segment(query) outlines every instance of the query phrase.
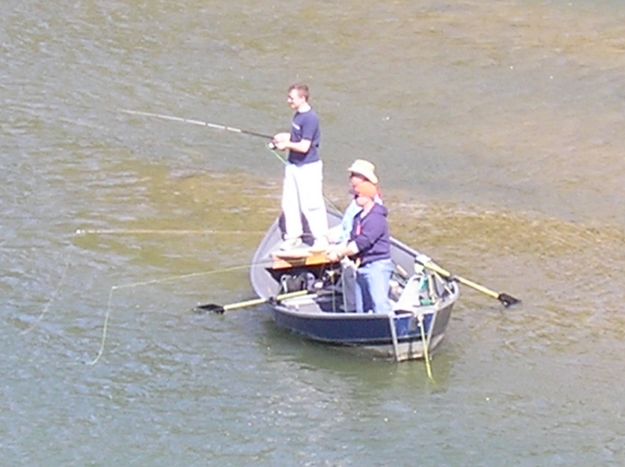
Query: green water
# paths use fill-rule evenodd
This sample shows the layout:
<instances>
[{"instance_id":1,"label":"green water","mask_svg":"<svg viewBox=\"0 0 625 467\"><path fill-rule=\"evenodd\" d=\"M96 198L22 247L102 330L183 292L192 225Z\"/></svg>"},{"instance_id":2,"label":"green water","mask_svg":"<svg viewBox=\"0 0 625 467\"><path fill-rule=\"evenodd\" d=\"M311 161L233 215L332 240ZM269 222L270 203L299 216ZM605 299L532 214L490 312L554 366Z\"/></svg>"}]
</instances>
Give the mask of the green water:
<instances>
[{"instance_id":1,"label":"green water","mask_svg":"<svg viewBox=\"0 0 625 467\"><path fill-rule=\"evenodd\" d=\"M0 325L0 457L5 465L232 465L623 465L624 409L618 390L625 367L625 321L621 314L625 243L622 86L625 9L619 2L434 1L366 3L246 2L8 2L0 19L0 156L3 182L0 191L0 292L3 298ZM307 342L274 329L264 307L218 316L192 314L189 308L198 303L228 303L251 297L247 266L266 228L278 214L282 166L259 139L185 124L125 115L118 109L132 109L198 119L268 133L285 129L290 119L285 89L296 79L309 82L322 123L327 197L339 206L346 205L346 167L359 156L377 164L393 234L457 274L523 299L523 305L506 310L495 300L464 287L433 365L435 383L428 381L422 361L392 365ZM110 319L102 357L90 367L98 353L106 314Z\"/></svg>"}]
</instances>

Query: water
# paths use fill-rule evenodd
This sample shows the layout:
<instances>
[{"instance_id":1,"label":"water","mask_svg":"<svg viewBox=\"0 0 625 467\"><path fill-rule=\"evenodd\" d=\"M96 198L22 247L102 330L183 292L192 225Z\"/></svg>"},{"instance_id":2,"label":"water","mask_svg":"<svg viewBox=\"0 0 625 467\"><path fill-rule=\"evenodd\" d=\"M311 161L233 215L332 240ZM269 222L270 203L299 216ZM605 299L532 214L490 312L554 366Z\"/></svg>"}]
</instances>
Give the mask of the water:
<instances>
[{"instance_id":1,"label":"water","mask_svg":"<svg viewBox=\"0 0 625 467\"><path fill-rule=\"evenodd\" d=\"M270 6L251 2L6 2L0 24L0 156L3 169L0 208L1 375L0 452L6 465L207 465L389 465L466 465L623 464L624 411L618 389L625 366L625 321L620 314L625 253L623 106L625 9L620 2L500 1L430 2L383 4L279 2ZM466 287L452 317L446 338L432 364L436 383L428 382L422 362L392 364L360 358L276 331L262 307L219 316L192 314L189 308L198 303L229 303L251 297L246 268L265 229L278 213L282 165L257 139L184 124L129 116L118 109L133 109L199 119L266 133L284 129L290 119L285 90L296 79L309 82L323 125L327 196L338 205L345 205L346 167L358 156L377 163L395 235L460 275L523 299L523 305L510 309ZM86 365L97 357L106 313L111 317L102 356L94 366Z\"/></svg>"}]
</instances>

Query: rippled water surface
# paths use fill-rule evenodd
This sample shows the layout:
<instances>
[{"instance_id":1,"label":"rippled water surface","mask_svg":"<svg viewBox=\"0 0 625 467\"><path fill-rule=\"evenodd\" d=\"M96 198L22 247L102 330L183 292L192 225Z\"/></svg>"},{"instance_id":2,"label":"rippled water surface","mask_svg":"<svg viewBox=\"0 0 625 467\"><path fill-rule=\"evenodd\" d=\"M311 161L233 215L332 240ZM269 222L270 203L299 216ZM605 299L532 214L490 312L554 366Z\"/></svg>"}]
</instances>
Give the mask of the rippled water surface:
<instances>
[{"instance_id":1,"label":"rippled water surface","mask_svg":"<svg viewBox=\"0 0 625 467\"><path fill-rule=\"evenodd\" d=\"M393 462L403 465L622 465L625 461L625 406L619 394L625 367L625 322L621 310L625 264L624 141L625 6L616 1L430 2L273 2L21 2L7 1L0 19L0 163L0 291L2 298L0 329L0 455L6 465L386 465ZM509 309L465 286L450 322L447 337L433 361L435 382L428 381L422 361L394 365L303 341L275 329L263 307L217 316L190 313L196 303L229 303L251 297L247 266L265 230L278 214L282 165L260 139L183 123L129 115L121 108L204 120L270 134L289 125L286 89L293 80L309 82L322 123L327 197L340 207L346 204L345 170L354 158L365 157L377 164L395 236L431 256L454 273L523 299L522 305Z\"/></svg>"}]
</instances>

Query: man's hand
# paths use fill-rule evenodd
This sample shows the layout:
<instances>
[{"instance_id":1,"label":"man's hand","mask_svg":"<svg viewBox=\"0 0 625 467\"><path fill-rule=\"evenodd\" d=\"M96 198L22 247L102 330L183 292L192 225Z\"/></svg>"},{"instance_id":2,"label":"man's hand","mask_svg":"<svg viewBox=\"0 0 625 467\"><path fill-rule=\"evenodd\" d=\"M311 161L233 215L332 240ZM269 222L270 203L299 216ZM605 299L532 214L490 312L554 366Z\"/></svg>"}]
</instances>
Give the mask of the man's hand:
<instances>
[{"instance_id":1,"label":"man's hand","mask_svg":"<svg viewBox=\"0 0 625 467\"><path fill-rule=\"evenodd\" d=\"M326 251L326 257L332 262L336 262L338 261L344 256L343 247L339 245L331 245Z\"/></svg>"},{"instance_id":2,"label":"man's hand","mask_svg":"<svg viewBox=\"0 0 625 467\"><path fill-rule=\"evenodd\" d=\"M283 150L287 149L287 145L290 141L290 134L288 133L277 133L273 138L272 142L275 147L279 150Z\"/></svg>"}]
</instances>

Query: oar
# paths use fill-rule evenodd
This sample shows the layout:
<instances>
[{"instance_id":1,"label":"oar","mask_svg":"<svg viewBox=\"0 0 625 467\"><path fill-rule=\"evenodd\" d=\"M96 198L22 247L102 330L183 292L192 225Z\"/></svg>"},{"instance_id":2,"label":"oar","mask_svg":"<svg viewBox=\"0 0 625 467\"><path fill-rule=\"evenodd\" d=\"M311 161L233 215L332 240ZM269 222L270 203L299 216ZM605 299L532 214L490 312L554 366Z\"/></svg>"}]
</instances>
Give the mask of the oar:
<instances>
[{"instance_id":1,"label":"oar","mask_svg":"<svg viewBox=\"0 0 625 467\"><path fill-rule=\"evenodd\" d=\"M220 124L207 122L194 119L188 119L175 116L138 111L124 109L120 109L120 111L128 114L141 116L158 118L166 120L198 125L220 130L228 131L241 134L244 134L261 138L268 140L272 140L274 136L251 131Z\"/></svg>"},{"instance_id":2,"label":"oar","mask_svg":"<svg viewBox=\"0 0 625 467\"><path fill-rule=\"evenodd\" d=\"M428 258L425 260L421 260L417 257L416 261L420 264L429 269L450 280L454 280L474 289L500 301L506 308L517 303L520 303L520 300L506 293L499 293L463 277L451 274L451 273L438 265Z\"/></svg>"},{"instance_id":3,"label":"oar","mask_svg":"<svg viewBox=\"0 0 625 467\"><path fill-rule=\"evenodd\" d=\"M260 305L272 301L278 301L306 295L310 293L306 290L299 291L281 294L273 297L252 299L250 300L224 305L212 304L197 305L194 310L199 313L203 313L207 311L211 311L215 313L222 314L227 311Z\"/></svg>"}]
</instances>

